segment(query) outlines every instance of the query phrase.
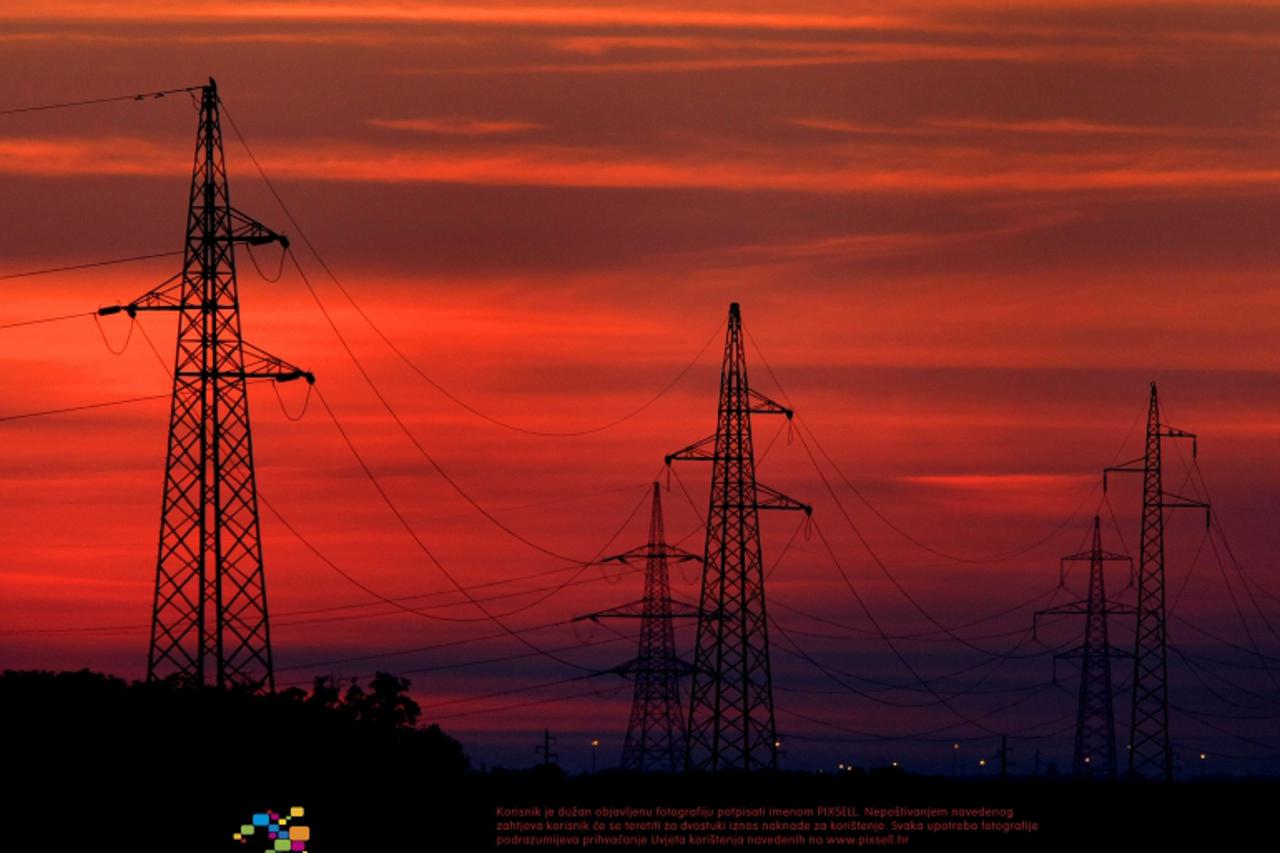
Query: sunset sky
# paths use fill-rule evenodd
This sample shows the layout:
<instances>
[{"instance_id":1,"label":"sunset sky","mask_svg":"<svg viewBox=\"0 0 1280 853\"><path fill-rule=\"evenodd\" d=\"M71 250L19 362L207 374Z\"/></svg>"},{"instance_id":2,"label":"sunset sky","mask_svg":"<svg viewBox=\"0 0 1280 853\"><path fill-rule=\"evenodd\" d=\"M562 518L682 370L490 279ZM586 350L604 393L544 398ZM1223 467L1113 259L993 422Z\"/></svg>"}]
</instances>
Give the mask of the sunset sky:
<instances>
[{"instance_id":1,"label":"sunset sky","mask_svg":"<svg viewBox=\"0 0 1280 853\"><path fill-rule=\"evenodd\" d=\"M1115 478L1104 505L1099 470L1140 455L1148 382L1157 380L1169 424L1199 433L1199 464L1222 530L1206 540L1202 513L1172 513L1168 525L1172 731L1186 769L1205 750L1215 771L1280 771L1276 718L1280 657L1278 338L1280 331L1280 3L1068 2L616 2L502 3L187 2L158 12L151 2L9 4L0 9L0 111L217 82L225 107L317 250L367 316L434 381L484 414L534 431L583 431L633 412L702 354L671 391L624 423L579 437L538 437L498 427L449 401L387 348L293 232L223 115L232 204L290 236L326 308L408 429L463 491L525 539L579 561L641 545L662 456L712 432L726 309L741 303L755 388L791 403L840 505L778 418L756 418L761 481L815 506L815 520L894 648L878 635L819 542L789 513L762 516L769 603L777 717L790 767L888 763L950 772L953 741L972 770L1010 732L1024 771L1036 754L1069 768L1078 670L1051 655L1079 638L1080 620L1051 623L1029 637L1033 610L1082 598L1086 576L1079 566L1057 592L1058 557L1081 549L1098 510L1108 550L1136 552L1139 478ZM541 687L578 673L515 642L461 597L380 500L321 406L297 383L250 392L260 492L303 537L368 589L427 608L417 617L385 605L326 566L264 505L262 519L278 683L404 672L428 719L460 739L476 763L528 766L543 727L552 728L566 769L589 767L591 737L602 739L601 765L618 760L631 694L617 676ZM156 401L0 423L0 666L144 673L169 402ZM181 249L197 111L181 93L162 99L0 115L0 275ZM244 339L307 369L397 506L450 574L471 587L515 630L638 599L640 575L565 563L510 537L471 507L408 441L350 361L295 269L268 283L239 252ZM0 417L168 392L174 318L153 313L131 334L125 316L1 329ZM181 267L174 258L4 281L0 325L86 311L138 297ZM550 628L525 635L543 650L601 670L634 655L634 624ZM670 538L700 552L697 512L706 513L708 470L684 466L663 494ZM1166 486L1195 497L1189 444L1167 444ZM1130 664L1116 663L1118 740L1127 737ZM674 594L696 599L695 571L672 568ZM274 277L281 253L274 245L254 252L265 277ZM1106 576L1115 597L1132 601L1123 565ZM1116 645L1132 645L1131 622L1115 620ZM940 636L922 610L976 647ZM878 514L822 459L819 444ZM944 698L921 688L894 650Z\"/></svg>"}]
</instances>

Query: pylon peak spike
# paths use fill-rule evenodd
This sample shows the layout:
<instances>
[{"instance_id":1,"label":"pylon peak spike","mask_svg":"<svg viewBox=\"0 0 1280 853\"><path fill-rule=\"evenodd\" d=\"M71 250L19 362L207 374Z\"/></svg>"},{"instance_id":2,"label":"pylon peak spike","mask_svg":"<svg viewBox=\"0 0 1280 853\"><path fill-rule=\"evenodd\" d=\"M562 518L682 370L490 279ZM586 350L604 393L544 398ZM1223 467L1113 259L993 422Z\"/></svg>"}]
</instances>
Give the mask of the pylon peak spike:
<instances>
[{"instance_id":1,"label":"pylon peak spike","mask_svg":"<svg viewBox=\"0 0 1280 853\"><path fill-rule=\"evenodd\" d=\"M738 320L740 321L741 315L739 303L732 301L729 311L731 319Z\"/></svg>"}]
</instances>

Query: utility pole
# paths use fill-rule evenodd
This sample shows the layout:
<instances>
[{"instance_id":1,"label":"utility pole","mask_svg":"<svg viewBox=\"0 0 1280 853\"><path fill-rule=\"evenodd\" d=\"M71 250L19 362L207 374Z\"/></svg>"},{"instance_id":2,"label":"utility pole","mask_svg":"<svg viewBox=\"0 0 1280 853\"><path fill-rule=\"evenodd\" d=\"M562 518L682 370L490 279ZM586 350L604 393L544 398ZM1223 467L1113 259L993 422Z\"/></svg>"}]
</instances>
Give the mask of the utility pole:
<instances>
[{"instance_id":1,"label":"utility pole","mask_svg":"<svg viewBox=\"0 0 1280 853\"><path fill-rule=\"evenodd\" d=\"M173 675L186 683L275 689L247 391L249 380L314 382L313 375L242 341L234 248L238 244L261 245L277 241L287 249L288 239L231 207L215 83L202 87L182 271L131 303L99 309L101 315L169 310L178 314L178 332L147 676L150 681Z\"/></svg>"},{"instance_id":2,"label":"utility pole","mask_svg":"<svg viewBox=\"0 0 1280 853\"><path fill-rule=\"evenodd\" d=\"M1081 615L1085 616L1084 639L1081 645L1056 655L1056 659L1078 659L1081 667L1073 761L1073 774L1080 777L1094 775L1116 778L1117 764L1111 661L1113 657L1129 657L1128 653L1112 647L1109 642L1108 617L1112 614L1134 615L1137 609L1108 600L1105 591L1105 562L1123 561L1128 563L1132 573L1133 560L1125 555L1104 551L1102 547L1099 515L1094 515L1091 548L1087 551L1062 557L1060 561L1060 585L1068 562L1087 561L1090 566L1087 599L1036 612L1035 620L1044 615Z\"/></svg>"},{"instance_id":3,"label":"utility pole","mask_svg":"<svg viewBox=\"0 0 1280 853\"><path fill-rule=\"evenodd\" d=\"M1111 472L1141 473L1143 477L1143 503L1140 539L1142 548L1137 581L1136 624L1128 775L1134 778L1152 777L1172 782L1174 766L1168 723L1168 684L1164 547L1164 510L1174 508L1201 508L1206 510L1206 526L1209 522L1209 504L1164 491L1162 484L1162 440L1166 438L1191 438L1193 459L1197 453L1196 435L1161 423L1156 384L1151 382L1144 457L1104 470L1104 493L1107 486L1107 474Z\"/></svg>"},{"instance_id":4,"label":"utility pole","mask_svg":"<svg viewBox=\"0 0 1280 853\"><path fill-rule=\"evenodd\" d=\"M751 420L753 414L780 414L790 419L794 412L749 388L740 305L730 305L722 368L715 434L665 457L668 465L675 460L711 462L712 471L685 764L687 770L756 770L777 768L781 743L775 725L759 526L759 509L812 511L810 507L756 482Z\"/></svg>"},{"instance_id":5,"label":"utility pole","mask_svg":"<svg viewBox=\"0 0 1280 853\"><path fill-rule=\"evenodd\" d=\"M643 600L577 618L596 621L602 618L639 618L640 636L637 655L633 660L607 671L634 678L633 702L621 760L621 769L641 772L675 772L683 768L686 740L686 733L679 691L679 678L692 673L692 666L677 656L675 649L673 618L698 616L697 607L671 598L668 562L702 561L701 557L665 542L660 485L655 481L652 491L651 517L647 544L600 561L626 564L643 560L646 569Z\"/></svg>"}]
</instances>

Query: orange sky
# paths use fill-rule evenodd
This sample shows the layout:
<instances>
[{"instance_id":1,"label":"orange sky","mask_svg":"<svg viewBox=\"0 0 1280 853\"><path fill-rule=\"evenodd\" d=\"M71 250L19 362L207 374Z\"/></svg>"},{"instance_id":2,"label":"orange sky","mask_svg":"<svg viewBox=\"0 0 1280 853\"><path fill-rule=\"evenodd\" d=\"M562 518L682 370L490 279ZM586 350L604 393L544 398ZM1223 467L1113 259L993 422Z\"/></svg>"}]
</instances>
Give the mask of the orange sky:
<instances>
[{"instance_id":1,"label":"orange sky","mask_svg":"<svg viewBox=\"0 0 1280 853\"><path fill-rule=\"evenodd\" d=\"M934 549L967 556L1011 552L1061 530L1019 558L988 565L950 562L910 545L844 489L839 496L884 562L925 608L947 625L962 624L1052 589L1059 556L1081 547L1101 466L1142 452L1132 425L1155 378L1173 424L1200 432L1200 462L1236 558L1273 593L1276 501L1277 186L1280 166L1280 4L1006 3L186 3L159 14L151 3L38 3L0 12L1 109L190 85L215 75L226 106L321 253L387 335L435 379L480 409L536 430L570 430L613 420L661 389L712 336L732 300L811 430L876 508ZM0 665L143 672L167 412L164 401L5 424L0 532ZM514 529L551 549L586 559L603 547L672 451L712 430L719 339L672 392L626 424L582 438L536 438L498 429L451 404L390 354L304 252L326 306L413 432L463 488ZM0 116L0 274L180 248L195 114L185 95L162 100ZM416 672L526 650L482 621L462 624L392 613L321 564L264 507L263 524L279 681L403 670L425 706L563 678L573 672L538 658ZM869 626L815 539L798 538L770 580L778 722L795 766L818 767L838 752L862 764L906 755L919 766L949 768L949 743L836 743L846 732L979 734L939 706L905 709L854 696L790 650L790 640L831 669L901 684L912 680ZM474 585L562 566L497 531L435 474L391 422L344 354L295 272L267 284L240 253L245 339L309 369L420 536L454 575ZM438 615L477 619L386 511L317 404L295 424L264 385L251 395L261 493L335 562L384 596L437 593ZM1189 573L1169 634L1182 650L1233 664L1173 665L1175 701L1196 714L1225 714L1277 689L1258 659L1197 632L1278 653L1276 601L1256 589L1265 622L1228 566L1247 634L1208 547L1198 515L1170 521L1170 599ZM168 380L139 333L113 358L89 319L0 331L0 415L166 392ZM480 761L529 764L535 731L556 726L566 767L586 766L591 736L620 748L627 692L476 715L470 712L590 690L581 684L429 709ZM929 630L865 552L797 443L781 437L761 466L761 480L810 502L852 580L895 635ZM135 297L174 272L173 258L101 270L8 280L0 324L82 311ZM957 701L999 731L1056 732L1074 708L1074 671L1061 664L1064 689L980 694ZM505 620L515 628L537 625L637 598L638 576L611 583L593 568L577 583ZM1212 727L1257 739L1275 724L1178 714L1175 747L1230 756L1260 752ZM288 225L227 127L233 204L283 231ZM901 640L900 649L921 673L936 676L987 660L957 644ZM1000 666L977 689L1016 690L1049 682L1049 655ZM1032 617L1028 607L961 632L986 649L1009 650ZM1138 484L1121 480L1111 494L1129 549L1136 547ZM694 512L676 485L665 495L672 538L696 532ZM600 668L627 658L629 640L562 653ZM780 553L798 519L765 515L765 563ZM556 650L613 636L561 628L530 636ZM306 664L469 639L471 644L306 669ZM167 359L173 352L171 318L151 314L140 321ZM1071 759L1066 736L1025 743L1063 765ZM611 549L636 546L645 536L643 509ZM112 346L123 345L129 322L118 315L102 323ZM751 376L762 392L781 395L751 350ZM704 512L705 470L680 472ZM673 570L676 595L696 597L692 574ZM483 589L496 595L548 585L545 578ZM930 702L918 689L873 694L897 702ZM529 593L492 601L501 614L536 600ZM279 389L291 414L303 405L303 387ZM1065 645L1079 626L1059 625L1042 637ZM1182 486L1186 468L1171 450L1170 487ZM756 435L762 449L780 425L761 418ZM279 258L272 246L256 254L270 276ZM1055 601L1083 593L1080 574Z\"/></svg>"}]
</instances>

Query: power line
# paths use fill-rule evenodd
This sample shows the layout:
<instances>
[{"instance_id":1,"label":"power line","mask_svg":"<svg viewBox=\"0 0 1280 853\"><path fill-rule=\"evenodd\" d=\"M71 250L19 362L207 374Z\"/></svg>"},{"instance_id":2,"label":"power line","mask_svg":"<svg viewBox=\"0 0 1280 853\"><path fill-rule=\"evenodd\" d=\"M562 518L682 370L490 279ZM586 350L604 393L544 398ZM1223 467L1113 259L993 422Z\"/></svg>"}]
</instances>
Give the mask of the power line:
<instances>
[{"instance_id":1,"label":"power line","mask_svg":"<svg viewBox=\"0 0 1280 853\"><path fill-rule=\"evenodd\" d=\"M159 99L171 94L184 93L190 93L202 90L204 86L191 86L150 92L73 101L4 109L0 110L0 115L11 115L78 107L125 101L141 101Z\"/></svg>"},{"instance_id":2,"label":"power line","mask_svg":"<svg viewBox=\"0 0 1280 853\"><path fill-rule=\"evenodd\" d=\"M494 618L505 618L526 611L550 598L576 581L593 564L589 563L579 565L569 579L549 588L550 592L532 601L501 614L488 614L478 617L460 617L426 613L423 608L409 607L392 598L379 593L344 570L318 548L281 514L279 510L264 496L260 495L260 500L275 516L279 522L325 565L354 586L381 602L390 605L403 612L433 620L463 623L481 621L490 621ZM628 524L635 514L634 509L621 526ZM478 598L473 601L491 600Z\"/></svg>"},{"instance_id":3,"label":"power line","mask_svg":"<svg viewBox=\"0 0 1280 853\"><path fill-rule=\"evenodd\" d=\"M162 394L151 395L73 406L30 412L0 416L0 422L8 422L54 415L65 414L131 404L135 403L169 398L171 394L167 392Z\"/></svg>"},{"instance_id":4,"label":"power line","mask_svg":"<svg viewBox=\"0 0 1280 853\"><path fill-rule=\"evenodd\" d=\"M821 454L843 482L866 507L887 526L913 545L935 556L960 563L983 565L1007 561L1026 554L1049 541L1071 524L1097 489L1096 483L1082 498L1070 515L1046 535L1028 545L1002 555L974 558L955 555L932 547L896 524L867 498L842 471L810 428L806 425L811 438ZM747 336L771 379L790 406L789 398L760 347L747 328ZM1141 417L1143 412L1139 411L1112 460L1118 459ZM796 419L798 428L801 418L798 414Z\"/></svg>"},{"instance_id":5,"label":"power line","mask_svg":"<svg viewBox=\"0 0 1280 853\"><path fill-rule=\"evenodd\" d=\"M183 250L174 250L99 261L87 262L79 264L25 271L14 273L0 274L0 280L8 280L90 269L167 257L179 256L184 254ZM70 317L88 316L97 312L89 312L85 314L66 315ZM46 322L62 318L50 318L50 320L32 322ZM1 329L9 326L0 326Z\"/></svg>"},{"instance_id":6,"label":"power line","mask_svg":"<svg viewBox=\"0 0 1280 853\"><path fill-rule=\"evenodd\" d=\"M1251 584L1258 586L1259 591L1274 599L1272 595L1254 581L1245 571L1243 566L1235 555L1226 537L1225 529L1216 513L1211 519L1212 524L1222 542L1233 567L1240 579L1242 588L1252 604L1256 613L1273 637L1280 639L1280 635L1270 621L1250 588ZM1210 499L1208 487L1197 460L1193 458L1191 467L1205 496L1206 501ZM1214 545L1213 552L1226 581L1226 576L1221 557Z\"/></svg>"},{"instance_id":7,"label":"power line","mask_svg":"<svg viewBox=\"0 0 1280 853\"><path fill-rule=\"evenodd\" d=\"M1067 517L1047 534L1025 546L1004 554L978 558L963 557L940 550L925 543L896 524L868 499L843 472L823 446L806 422L804 427L820 453L844 484L871 512L893 531L910 543L932 555L958 563L974 565L985 565L1004 562L1023 556L1050 541L1070 525L1097 490L1097 484L1090 488ZM797 417L797 430L801 426Z\"/></svg>"},{"instance_id":8,"label":"power line","mask_svg":"<svg viewBox=\"0 0 1280 853\"><path fill-rule=\"evenodd\" d=\"M780 705L779 710L789 715L831 729L851 734L857 737L842 740L846 742L878 742L897 741L946 742L987 740L992 734L991 730L982 727L987 733L982 735L950 736L943 738L929 737L955 728L965 723L957 722L921 731L894 735L886 735L855 729L826 721ZM1027 727L1016 733L1019 739L1042 739L1060 736L1074 727L1074 712ZM1072 722L1060 729L1038 735L1026 734L1034 729L1061 722L1072 717ZM983 715L987 717L1005 711L1040 694L1032 693ZM799 734L789 734L787 738L801 740L819 740L812 737ZM1041 692L1051 689L1056 685L1043 685Z\"/></svg>"},{"instance_id":9,"label":"power line","mask_svg":"<svg viewBox=\"0 0 1280 853\"><path fill-rule=\"evenodd\" d=\"M851 633L874 637L880 637L879 633L871 629L859 627L825 617L795 606L787 604L774 598L772 604L801 616L839 628ZM958 630L987 622L1036 604L1044 599L1054 597L1061 587L1056 586L1051 589L992 614L957 625L951 626L951 630ZM954 642L953 638L946 631L934 630L889 635L892 639L902 641L933 642ZM1005 631L966 637L970 641L1001 638L1012 636L1021 636L1027 633L1027 628L1018 628ZM839 637L828 636L835 640Z\"/></svg>"},{"instance_id":10,"label":"power line","mask_svg":"<svg viewBox=\"0 0 1280 853\"><path fill-rule=\"evenodd\" d=\"M962 713L927 682L908 661L875 618L869 607L845 572L819 524L814 519L813 527L829 556L864 614L878 632L881 638L895 657L917 682L939 701L948 710L961 719L991 734L997 733L984 727L968 716Z\"/></svg>"},{"instance_id":11,"label":"power line","mask_svg":"<svg viewBox=\"0 0 1280 853\"><path fill-rule=\"evenodd\" d=\"M1187 653L1171 644L1170 648L1183 662L1189 671L1206 691L1219 701L1232 707L1243 709L1255 709L1275 706L1274 698L1257 693L1236 683L1230 679L1208 667L1202 668L1194 663L1195 655ZM1205 681L1201 674L1202 670L1206 674L1212 676L1228 686L1263 702L1263 705L1250 705L1239 703L1224 695Z\"/></svg>"},{"instance_id":12,"label":"power line","mask_svg":"<svg viewBox=\"0 0 1280 853\"><path fill-rule=\"evenodd\" d=\"M918 612L936 628L957 642L975 651L992 656L1002 656L1002 652L994 652L977 645L959 635L952 629L944 625L926 609L917 600L901 583L876 552L844 506L810 448L805 436L806 429L796 429L801 444L828 493L834 501L842 516L853 531L872 560L889 581L910 604ZM889 642L889 635L876 624L877 633ZM852 591L852 586L841 568L840 571ZM861 605L861 599L855 591L855 596Z\"/></svg>"},{"instance_id":13,"label":"power line","mask_svg":"<svg viewBox=\"0 0 1280 853\"><path fill-rule=\"evenodd\" d=\"M400 657L412 654L485 642L510 636L513 632L519 634L527 634L570 625L573 619L562 619L516 629L509 629L479 636L445 641L412 647L374 652L358 655L353 655L280 667L281 671L317 669L390 657Z\"/></svg>"},{"instance_id":14,"label":"power line","mask_svg":"<svg viewBox=\"0 0 1280 853\"><path fill-rule=\"evenodd\" d=\"M467 492L440 464L425 448L401 418L357 356L331 316L294 253L290 249L288 254L305 285L343 349L359 373L393 421L418 452L452 489L486 519L509 536L543 554L572 563L582 564L584 561L559 553L532 540L510 527L495 516ZM322 398L326 410L332 411Z\"/></svg>"},{"instance_id":15,"label":"power line","mask_svg":"<svg viewBox=\"0 0 1280 853\"><path fill-rule=\"evenodd\" d=\"M885 684L872 679L868 679L825 665L803 649L791 636L791 632L770 616L770 625L779 632L792 648L784 650L803 660L846 691L873 702L893 707L915 708L934 707L944 704L941 698L923 702L906 702L882 698L873 694L901 690L913 692L924 692L940 697L954 698L995 693L1015 693L1033 689L1040 685L1005 688L992 691L981 691L977 689L1008 662L1009 658L983 661L980 666L991 665L991 669L980 677L978 681L964 688L948 690L934 690L917 687L902 687L894 685L873 689L859 688L845 682L843 678L854 678L872 683ZM930 682L940 680L930 678Z\"/></svg>"},{"instance_id":16,"label":"power line","mask_svg":"<svg viewBox=\"0 0 1280 853\"><path fill-rule=\"evenodd\" d=\"M602 695L607 698L618 693L627 687L626 683L612 688L606 688L602 691L594 689L578 693L506 705L460 712L454 712L442 715L432 715L432 719L436 721L447 719L453 719L512 710L520 710L552 703L590 697L602 698Z\"/></svg>"},{"instance_id":17,"label":"power line","mask_svg":"<svg viewBox=\"0 0 1280 853\"><path fill-rule=\"evenodd\" d=\"M393 674L400 676L428 673L515 661L539 656L538 652L522 652L502 656L417 667L396 669ZM554 652L571 651L579 649L614 644L630 638L614 636L597 640L582 642L549 650ZM313 682L314 678L286 682L284 686L297 686ZM369 673L350 676L357 679L371 677Z\"/></svg>"},{"instance_id":18,"label":"power line","mask_svg":"<svg viewBox=\"0 0 1280 853\"><path fill-rule=\"evenodd\" d=\"M96 312L79 312L72 314L62 315L30 320L13 322L0 325L0 329L6 329L51 323L70 319L74 319L92 316L96 316Z\"/></svg>"},{"instance_id":19,"label":"power line","mask_svg":"<svg viewBox=\"0 0 1280 853\"><path fill-rule=\"evenodd\" d=\"M591 673L567 678L506 689L485 694L458 697L420 706L424 712L435 708L481 701L493 698L498 698L519 693L576 683L592 677Z\"/></svg>"},{"instance_id":20,"label":"power line","mask_svg":"<svg viewBox=\"0 0 1280 853\"><path fill-rule=\"evenodd\" d=\"M429 375L388 337L359 304L324 259L292 213L261 165L229 112L223 109L236 136L270 192L302 241L333 283L362 319L383 343L411 370L443 396L469 413L498 427L528 435L542 437L580 437L604 431L621 424L639 415L671 391L698 363L724 327L723 322L715 329L693 358L667 383L643 403L624 414L604 423L587 428L565 431L553 431L532 429L515 424L489 414L462 399Z\"/></svg>"},{"instance_id":21,"label":"power line","mask_svg":"<svg viewBox=\"0 0 1280 853\"><path fill-rule=\"evenodd\" d=\"M1269 750L1277 750L1276 745L1267 743L1233 733L1213 723L1203 714L1171 704L1171 709L1191 718L1205 726L1219 733L1245 744L1258 748ZM1275 760L1280 754L1273 753L1272 756L1268 756L1268 760Z\"/></svg>"},{"instance_id":22,"label":"power line","mask_svg":"<svg viewBox=\"0 0 1280 853\"><path fill-rule=\"evenodd\" d=\"M550 659L570 667L589 672L593 670L541 649L510 628L473 596L448 570L417 533L394 502L356 447L322 392L317 389L316 396L325 410L361 469L391 512L417 546L442 575L485 617L522 644Z\"/></svg>"}]
</instances>

